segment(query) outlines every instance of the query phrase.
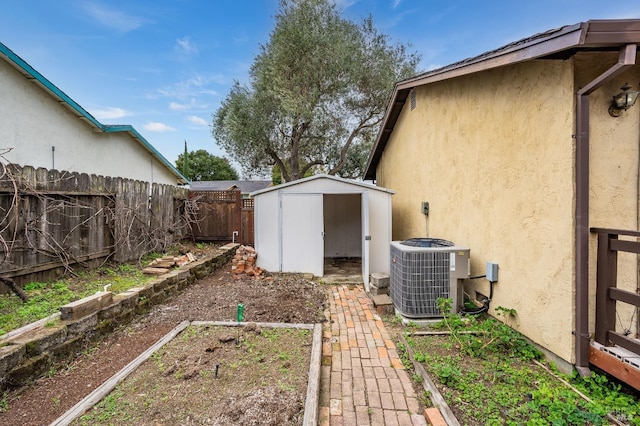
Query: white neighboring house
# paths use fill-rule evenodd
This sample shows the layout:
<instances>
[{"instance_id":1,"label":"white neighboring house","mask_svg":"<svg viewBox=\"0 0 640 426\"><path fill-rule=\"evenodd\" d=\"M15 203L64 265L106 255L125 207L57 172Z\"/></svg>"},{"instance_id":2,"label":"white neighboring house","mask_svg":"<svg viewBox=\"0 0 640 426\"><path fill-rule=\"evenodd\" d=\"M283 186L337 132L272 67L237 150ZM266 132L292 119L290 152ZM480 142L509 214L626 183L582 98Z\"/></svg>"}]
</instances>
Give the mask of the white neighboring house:
<instances>
[{"instance_id":1,"label":"white neighboring house","mask_svg":"<svg viewBox=\"0 0 640 426\"><path fill-rule=\"evenodd\" d=\"M8 48L0 42L0 152L11 149L4 157L8 162L20 165L130 179L153 183L175 185L189 182L184 176L138 132L130 125L103 125L77 103Z\"/></svg>"}]
</instances>

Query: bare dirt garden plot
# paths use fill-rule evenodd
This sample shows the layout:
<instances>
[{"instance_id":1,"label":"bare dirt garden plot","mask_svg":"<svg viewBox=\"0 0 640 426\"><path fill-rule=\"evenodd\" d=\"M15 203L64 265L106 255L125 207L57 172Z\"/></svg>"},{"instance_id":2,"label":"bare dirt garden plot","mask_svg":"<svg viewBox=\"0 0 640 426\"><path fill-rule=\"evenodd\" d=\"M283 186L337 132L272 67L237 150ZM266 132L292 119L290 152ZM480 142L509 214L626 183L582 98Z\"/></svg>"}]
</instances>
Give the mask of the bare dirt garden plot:
<instances>
[{"instance_id":1,"label":"bare dirt garden plot","mask_svg":"<svg viewBox=\"0 0 640 426\"><path fill-rule=\"evenodd\" d=\"M255 280L250 278L236 279L232 278L229 265L192 285L165 303L155 306L145 315L135 320L127 326L119 329L94 346L88 349L78 358L66 365L62 365L29 387L16 390L2 396L2 404L6 409L0 413L0 424L41 425L51 423L146 350L167 333L183 321L236 321L237 305L244 304L244 322L299 323L311 324L323 322L326 297L325 287L298 276L284 276L271 279ZM231 403L225 406L231 412L236 409ZM199 401L202 397L193 393L193 401ZM305 366L304 380L307 380L308 362ZM188 356L182 363L194 362ZM297 354L292 352L289 356L293 359ZM228 367L221 372L228 374ZM252 391L247 384L246 392ZM283 372L277 371L280 378Z\"/></svg>"},{"instance_id":2,"label":"bare dirt garden plot","mask_svg":"<svg viewBox=\"0 0 640 426\"><path fill-rule=\"evenodd\" d=\"M257 425L299 425L303 423L313 331L309 329L283 328L272 328L253 323L237 327L192 323L167 344L156 351L100 402L72 424L77 425L135 424L142 425L168 424Z\"/></svg>"}]
</instances>

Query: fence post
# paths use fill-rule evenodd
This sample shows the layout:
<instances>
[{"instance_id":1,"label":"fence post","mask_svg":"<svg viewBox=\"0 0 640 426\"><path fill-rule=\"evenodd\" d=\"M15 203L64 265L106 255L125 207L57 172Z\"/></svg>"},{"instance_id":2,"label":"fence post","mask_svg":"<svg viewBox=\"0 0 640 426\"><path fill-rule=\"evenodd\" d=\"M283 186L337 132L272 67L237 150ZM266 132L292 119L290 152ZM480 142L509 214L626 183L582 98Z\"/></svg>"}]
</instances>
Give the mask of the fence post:
<instances>
[{"instance_id":1,"label":"fence post","mask_svg":"<svg viewBox=\"0 0 640 426\"><path fill-rule=\"evenodd\" d=\"M596 294L595 341L603 345L608 345L608 330L615 330L616 302L609 297L609 288L617 286L617 252L611 249L611 240L618 240L618 234L611 234L605 231L598 232L597 259Z\"/></svg>"},{"instance_id":2,"label":"fence post","mask_svg":"<svg viewBox=\"0 0 640 426\"><path fill-rule=\"evenodd\" d=\"M242 226L242 210L243 204L241 190L235 190L235 203L234 214L233 218L234 226L232 232L238 231L237 237L240 241L240 234Z\"/></svg>"}]
</instances>

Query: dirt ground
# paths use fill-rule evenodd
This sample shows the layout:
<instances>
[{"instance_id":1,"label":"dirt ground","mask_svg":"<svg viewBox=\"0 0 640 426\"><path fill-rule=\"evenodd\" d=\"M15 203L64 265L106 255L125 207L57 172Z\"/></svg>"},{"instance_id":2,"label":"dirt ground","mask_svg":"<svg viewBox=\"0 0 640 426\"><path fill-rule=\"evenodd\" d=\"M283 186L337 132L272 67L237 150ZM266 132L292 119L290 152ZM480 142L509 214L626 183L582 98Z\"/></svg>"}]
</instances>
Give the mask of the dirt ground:
<instances>
[{"instance_id":1,"label":"dirt ground","mask_svg":"<svg viewBox=\"0 0 640 426\"><path fill-rule=\"evenodd\" d=\"M167 302L156 306L147 314L115 332L86 350L84 354L70 363L50 372L48 376L37 381L31 386L4 395L3 404L7 410L0 414L0 424L15 425L46 425L56 419L184 320L217 321L236 321L237 304L244 304L244 322L322 323L326 296L323 286L299 277L290 276L276 277L272 280L232 279L229 264L212 275L195 283ZM283 396L278 392L271 392L262 396L262 402L268 396L278 399ZM279 411L279 405L265 403L266 407ZM228 404L229 411L234 409L234 404Z\"/></svg>"},{"instance_id":2,"label":"dirt ground","mask_svg":"<svg viewBox=\"0 0 640 426\"><path fill-rule=\"evenodd\" d=\"M252 322L243 327L190 326L166 345L157 351L112 391L110 395L72 424L85 426L121 424L152 425L203 425L208 424L222 426L247 425L294 426L301 425L303 420L313 332L306 330L261 327Z\"/></svg>"}]
</instances>

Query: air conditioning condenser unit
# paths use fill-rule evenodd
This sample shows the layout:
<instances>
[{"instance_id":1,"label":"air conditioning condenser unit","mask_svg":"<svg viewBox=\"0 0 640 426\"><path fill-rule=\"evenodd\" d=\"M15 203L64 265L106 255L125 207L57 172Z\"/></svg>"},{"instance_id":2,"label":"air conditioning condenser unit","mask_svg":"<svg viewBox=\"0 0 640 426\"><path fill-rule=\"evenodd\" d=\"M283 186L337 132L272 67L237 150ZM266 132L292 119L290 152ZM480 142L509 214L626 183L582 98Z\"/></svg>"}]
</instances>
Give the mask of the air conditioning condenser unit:
<instances>
[{"instance_id":1,"label":"air conditioning condenser unit","mask_svg":"<svg viewBox=\"0 0 640 426\"><path fill-rule=\"evenodd\" d=\"M470 277L470 249L456 245L450 241L432 238L415 238L407 240L391 242L390 253L390 295L396 312L408 319L423 319L443 317L436 304L437 298L449 298L453 300L453 309L456 313L463 304L463 296L462 279Z\"/></svg>"}]
</instances>

